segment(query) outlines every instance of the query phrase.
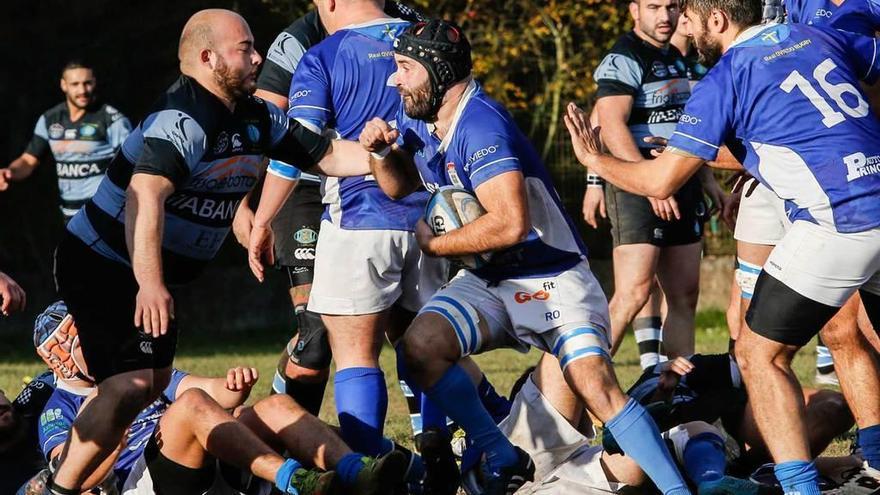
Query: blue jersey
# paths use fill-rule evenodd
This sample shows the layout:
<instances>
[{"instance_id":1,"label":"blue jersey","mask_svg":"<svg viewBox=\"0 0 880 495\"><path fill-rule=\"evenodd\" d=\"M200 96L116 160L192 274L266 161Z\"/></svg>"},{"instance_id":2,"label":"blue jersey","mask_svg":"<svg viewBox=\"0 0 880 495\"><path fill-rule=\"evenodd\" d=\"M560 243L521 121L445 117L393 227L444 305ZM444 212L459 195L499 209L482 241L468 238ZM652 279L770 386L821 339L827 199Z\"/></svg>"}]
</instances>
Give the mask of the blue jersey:
<instances>
[{"instance_id":1,"label":"blue jersey","mask_svg":"<svg viewBox=\"0 0 880 495\"><path fill-rule=\"evenodd\" d=\"M159 397L151 404L140 412L127 432L124 447L114 465L114 471L120 483L124 482L130 470L143 451L152 435L161 417L176 397L180 382L189 374L175 369L172 373L170 383ZM92 389L77 390L65 386L63 381L59 381L57 387L48 401L40 417L39 428L39 439L42 450L48 460L52 450L66 441L73 423L82 405Z\"/></svg>"},{"instance_id":2,"label":"blue jersey","mask_svg":"<svg viewBox=\"0 0 880 495\"><path fill-rule=\"evenodd\" d=\"M393 120L400 100L393 78L396 68L393 57L393 40L408 27L409 22L397 19L385 18L338 31L306 52L295 72L290 90L290 105L288 116L311 126L313 130L329 131L344 139L357 140L366 123L374 117L380 117L387 121ZM343 178L325 178L324 189L325 219L344 229L397 230L413 230L429 197L424 191L399 201L392 200L385 195L371 176ZM293 168L273 161L268 172L292 179Z\"/></svg>"},{"instance_id":3,"label":"blue jersey","mask_svg":"<svg viewBox=\"0 0 880 495\"><path fill-rule=\"evenodd\" d=\"M501 105L489 97L476 82L472 82L461 99L449 131L441 142L426 122L407 118L401 101L397 119L400 136L398 144L414 154L414 160L424 184L430 190L449 185L475 192L480 185L501 174L509 172L521 173L524 177L531 228L526 240L507 249L494 253L489 265L472 271L475 275L491 281L515 278L530 278L556 275L576 265L586 256L586 250L573 223L566 212L539 155L508 113Z\"/></svg>"},{"instance_id":4,"label":"blue jersey","mask_svg":"<svg viewBox=\"0 0 880 495\"><path fill-rule=\"evenodd\" d=\"M785 0L785 4L788 22L830 27L836 29L874 37L880 26L880 2L876 0L846 0L839 6L835 4L833 0Z\"/></svg>"},{"instance_id":5,"label":"blue jersey","mask_svg":"<svg viewBox=\"0 0 880 495\"><path fill-rule=\"evenodd\" d=\"M806 220L833 228L842 233L860 232L880 226L880 212L876 209L880 186L880 121L873 114L859 86L859 79L874 81L880 73L877 41L873 38L799 24L772 24L750 28L742 33L703 80L696 86L668 146L708 160L715 159L721 144L727 144L749 172L786 202L786 209L791 220Z\"/></svg>"}]
</instances>

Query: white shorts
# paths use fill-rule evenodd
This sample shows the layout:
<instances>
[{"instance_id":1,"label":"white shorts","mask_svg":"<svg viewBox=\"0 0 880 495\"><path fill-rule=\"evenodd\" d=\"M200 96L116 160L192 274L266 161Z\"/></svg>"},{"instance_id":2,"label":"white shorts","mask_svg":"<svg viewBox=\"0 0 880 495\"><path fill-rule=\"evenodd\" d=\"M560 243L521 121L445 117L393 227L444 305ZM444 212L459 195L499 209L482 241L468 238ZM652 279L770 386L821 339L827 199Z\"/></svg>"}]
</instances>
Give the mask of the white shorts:
<instances>
[{"instance_id":1,"label":"white shorts","mask_svg":"<svg viewBox=\"0 0 880 495\"><path fill-rule=\"evenodd\" d=\"M448 263L445 259L430 257L422 253L413 233L405 231L385 230L345 230L325 220L321 224L316 250L315 271L308 308L315 313L333 315L358 315L375 313L388 309L395 303L412 312L418 311L433 293L446 282L448 275Z\"/></svg>"},{"instance_id":2,"label":"white shorts","mask_svg":"<svg viewBox=\"0 0 880 495\"><path fill-rule=\"evenodd\" d=\"M530 455L536 467L535 481L523 487L521 493L575 494L586 493L615 493L624 485L614 482L609 482L601 464L602 446L590 446L591 436L584 435L570 424L541 393L530 376L513 402L510 414L499 426L508 439Z\"/></svg>"},{"instance_id":3,"label":"white shorts","mask_svg":"<svg viewBox=\"0 0 880 495\"><path fill-rule=\"evenodd\" d=\"M590 356L603 355L607 357L610 347L606 331L610 328L607 303L604 293L586 261L582 261L574 267L557 275L540 278L506 279L497 284L491 284L467 270L462 270L427 302L419 313L431 312L441 315L452 325L458 338L463 356L502 347L512 347L524 352L533 346L557 356L563 369L575 360ZM480 319L485 320L489 336L486 342L479 329Z\"/></svg>"},{"instance_id":4,"label":"white shorts","mask_svg":"<svg viewBox=\"0 0 880 495\"><path fill-rule=\"evenodd\" d=\"M753 244L768 245L775 245L780 243L791 224L786 214L784 201L768 188L759 183L750 196L746 196L742 193L734 234L736 240ZM743 188L745 192L752 186L750 181Z\"/></svg>"},{"instance_id":5,"label":"white shorts","mask_svg":"<svg viewBox=\"0 0 880 495\"><path fill-rule=\"evenodd\" d=\"M830 228L805 221L795 221L782 241L773 250L764 266L764 271L801 295L826 305L841 307L859 287L880 296L880 228L858 233L848 234L839 233Z\"/></svg>"}]
</instances>

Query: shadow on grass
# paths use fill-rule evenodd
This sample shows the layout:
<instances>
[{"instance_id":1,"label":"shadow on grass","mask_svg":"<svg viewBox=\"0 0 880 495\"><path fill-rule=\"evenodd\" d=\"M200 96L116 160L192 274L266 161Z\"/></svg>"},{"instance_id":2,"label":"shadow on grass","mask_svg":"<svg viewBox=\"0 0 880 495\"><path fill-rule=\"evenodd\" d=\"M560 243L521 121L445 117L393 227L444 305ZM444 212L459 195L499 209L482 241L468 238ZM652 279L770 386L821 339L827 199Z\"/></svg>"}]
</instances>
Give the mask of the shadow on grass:
<instances>
[{"instance_id":1,"label":"shadow on grass","mask_svg":"<svg viewBox=\"0 0 880 495\"><path fill-rule=\"evenodd\" d=\"M179 338L177 356L198 357L212 356L218 354L243 354L262 353L274 348L280 351L287 342L292 334L290 328L280 327L224 333L213 333L206 331L193 330L189 331L183 330ZM0 334L0 362L7 364L29 364L39 361L34 349L32 338L30 332L5 332Z\"/></svg>"}]
</instances>

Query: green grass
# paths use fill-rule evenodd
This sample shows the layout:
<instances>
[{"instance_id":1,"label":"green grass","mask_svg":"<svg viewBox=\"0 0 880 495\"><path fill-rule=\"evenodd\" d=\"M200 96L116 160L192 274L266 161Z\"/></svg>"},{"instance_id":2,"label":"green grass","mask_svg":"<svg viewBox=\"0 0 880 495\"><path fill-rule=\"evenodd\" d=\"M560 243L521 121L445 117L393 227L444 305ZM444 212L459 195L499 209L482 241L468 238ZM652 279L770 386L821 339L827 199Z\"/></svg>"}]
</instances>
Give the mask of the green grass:
<instances>
[{"instance_id":1,"label":"green grass","mask_svg":"<svg viewBox=\"0 0 880 495\"><path fill-rule=\"evenodd\" d=\"M268 394L279 353L288 339L287 332L279 328L229 335L185 334L181 337L176 366L191 373L206 376L223 376L228 367L239 365L258 367L261 378L250 399L251 402ZM7 335L0 336L0 347L4 355L0 362L0 388L14 396L21 389L23 377L34 376L45 368L32 352L32 347L27 335ZM508 350L499 350L475 358L499 391L505 395L524 369L536 363L540 354L535 351L523 354ZM411 443L408 412L402 395L399 391L392 350L388 346L382 351L381 361L389 388L389 407L385 432L393 439L406 445ZM723 311L706 311L699 314L697 320L697 351L704 353L718 353L727 351L728 335ZM615 359L615 368L619 379L624 388L630 385L641 375L635 342L630 334ZM795 359L794 367L804 386L813 386L815 370L815 343L811 342ZM332 386L328 386L327 395L321 418L332 423L336 422L332 396ZM847 442L837 442L829 448L828 454L841 454L849 447Z\"/></svg>"}]
</instances>

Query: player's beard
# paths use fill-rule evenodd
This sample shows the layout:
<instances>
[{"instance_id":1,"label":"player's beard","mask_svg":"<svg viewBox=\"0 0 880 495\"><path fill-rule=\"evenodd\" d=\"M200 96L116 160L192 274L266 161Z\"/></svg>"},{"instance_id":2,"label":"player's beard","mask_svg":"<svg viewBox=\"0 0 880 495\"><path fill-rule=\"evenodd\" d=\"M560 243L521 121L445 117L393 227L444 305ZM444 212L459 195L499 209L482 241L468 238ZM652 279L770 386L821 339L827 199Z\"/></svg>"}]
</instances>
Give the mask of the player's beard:
<instances>
[{"instance_id":1,"label":"player's beard","mask_svg":"<svg viewBox=\"0 0 880 495\"><path fill-rule=\"evenodd\" d=\"M428 80L422 85L411 90L400 88L399 91L403 99L405 112L408 117L418 120L433 120L435 113L431 107L431 101L433 97L430 81Z\"/></svg>"},{"instance_id":2,"label":"player's beard","mask_svg":"<svg viewBox=\"0 0 880 495\"><path fill-rule=\"evenodd\" d=\"M222 57L218 57L216 67L213 72L214 79L219 88L229 96L235 100L254 93L256 89L256 82L250 77L252 73L240 74L233 71Z\"/></svg>"},{"instance_id":3,"label":"player's beard","mask_svg":"<svg viewBox=\"0 0 880 495\"><path fill-rule=\"evenodd\" d=\"M85 95L86 103L79 102L77 98L70 96L67 97L68 102L73 106L78 109L83 110L87 109L94 101L93 95L94 94L90 93Z\"/></svg>"},{"instance_id":4,"label":"player's beard","mask_svg":"<svg viewBox=\"0 0 880 495\"><path fill-rule=\"evenodd\" d=\"M699 58L699 63L707 67L711 67L715 65L722 55L722 48L720 43L716 40L711 39L705 25L703 30L698 36L694 37L694 44L697 50Z\"/></svg>"},{"instance_id":5,"label":"player's beard","mask_svg":"<svg viewBox=\"0 0 880 495\"><path fill-rule=\"evenodd\" d=\"M640 27L641 31L650 38L661 44L668 44L675 30L675 27L668 23L665 24L661 24L650 26L643 24ZM661 33L657 31L661 27L666 27L670 30L666 33Z\"/></svg>"}]
</instances>

